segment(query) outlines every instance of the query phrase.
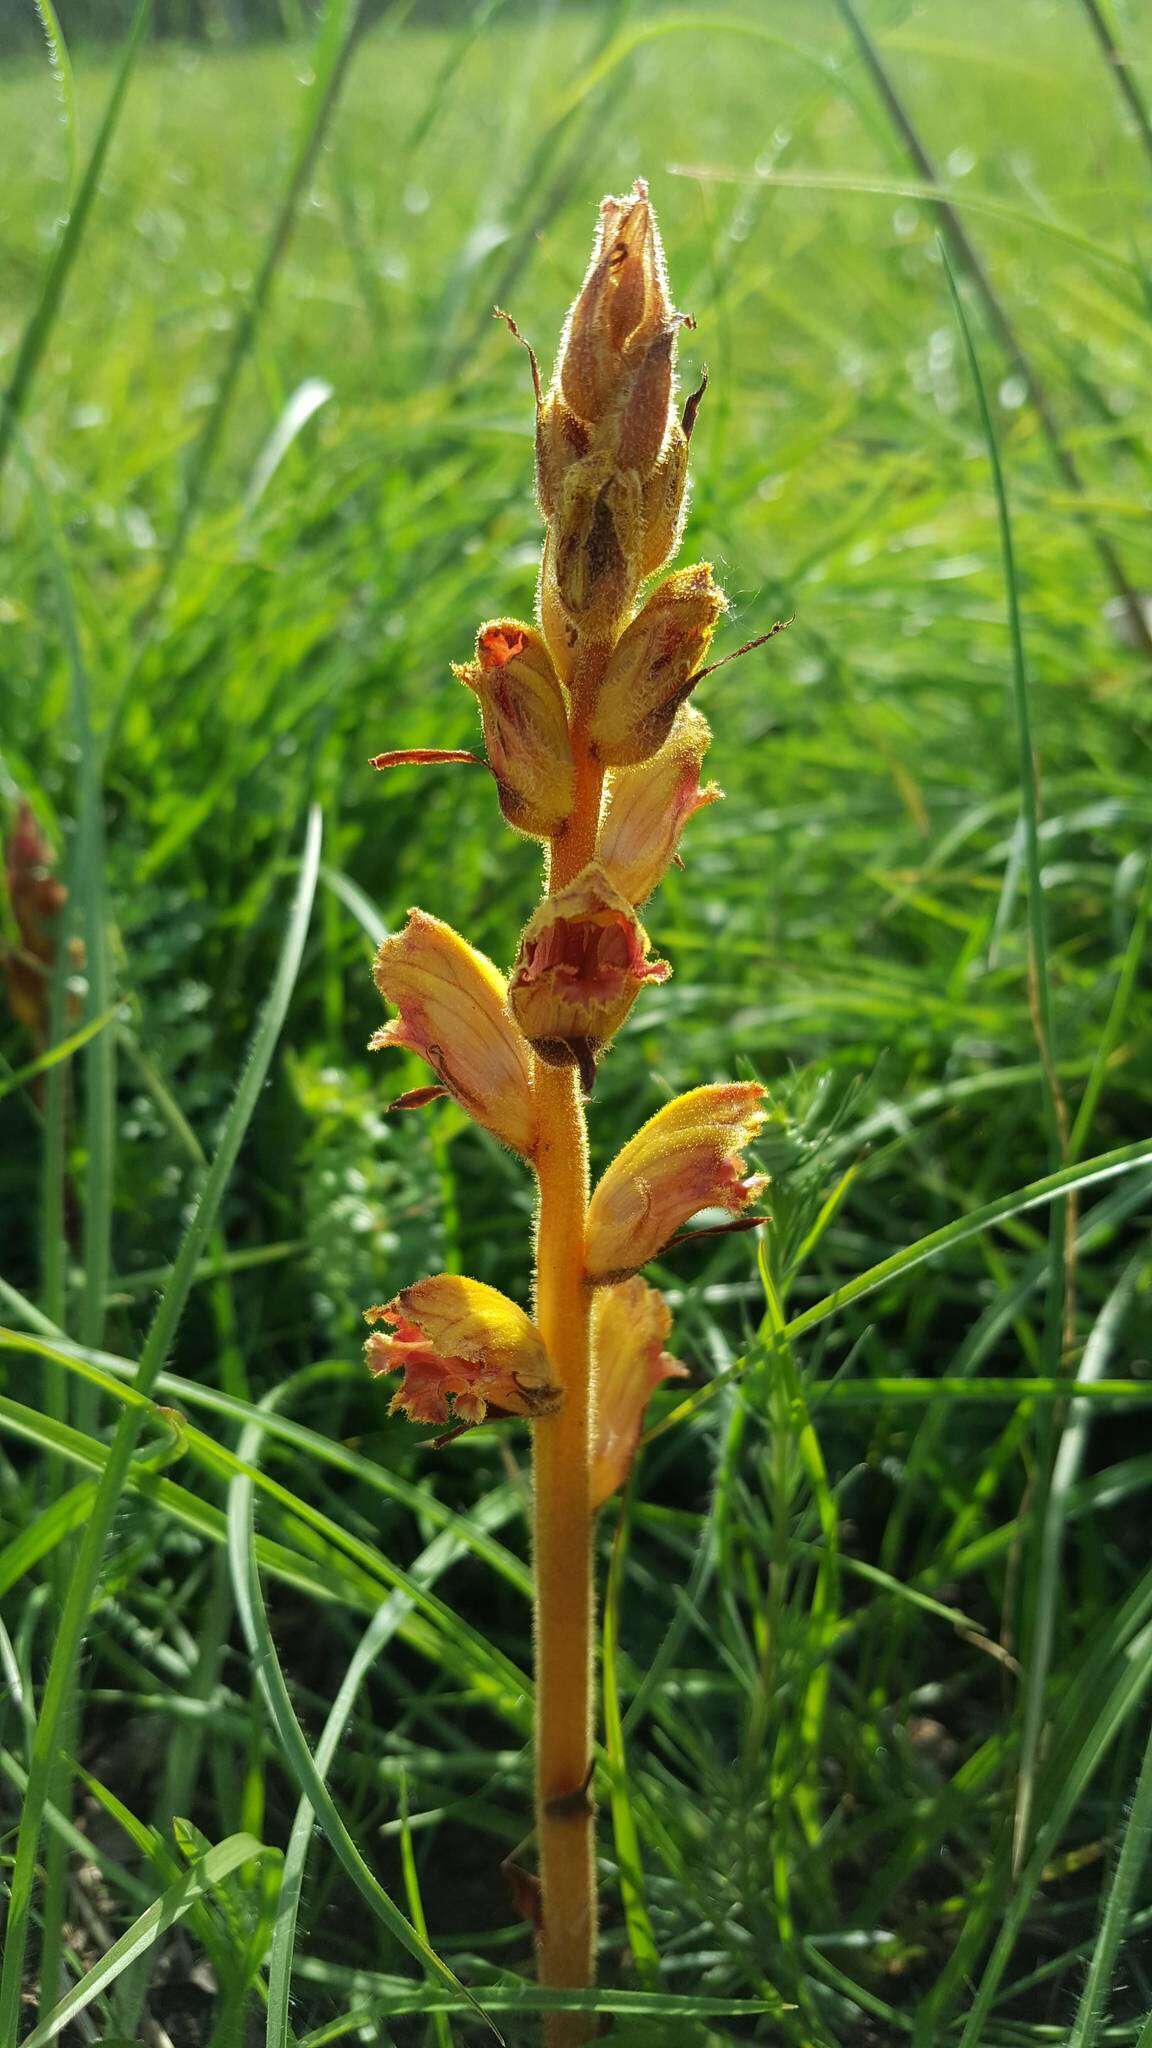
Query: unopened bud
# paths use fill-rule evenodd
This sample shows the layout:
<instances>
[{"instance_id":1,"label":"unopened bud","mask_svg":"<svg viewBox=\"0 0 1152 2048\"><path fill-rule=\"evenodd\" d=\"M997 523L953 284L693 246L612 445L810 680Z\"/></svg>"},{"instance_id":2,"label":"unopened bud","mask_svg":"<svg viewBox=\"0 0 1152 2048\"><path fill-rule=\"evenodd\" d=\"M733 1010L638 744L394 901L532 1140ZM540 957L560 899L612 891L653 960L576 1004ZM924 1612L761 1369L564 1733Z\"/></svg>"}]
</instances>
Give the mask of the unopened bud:
<instances>
[{"instance_id":1,"label":"unopened bud","mask_svg":"<svg viewBox=\"0 0 1152 2048\"><path fill-rule=\"evenodd\" d=\"M691 692L725 602L707 563L672 573L651 597L617 644L604 675L590 723L589 736L593 752L605 765L626 766L648 759L663 745L671 730L678 709Z\"/></svg>"},{"instance_id":2,"label":"unopened bud","mask_svg":"<svg viewBox=\"0 0 1152 2048\"><path fill-rule=\"evenodd\" d=\"M557 365L557 380L565 400L584 421L598 422L620 394L621 379L673 315L660 241L646 186L638 180L632 194L622 198L607 198L602 202L597 239L586 278L566 323Z\"/></svg>"},{"instance_id":3,"label":"unopened bud","mask_svg":"<svg viewBox=\"0 0 1152 2048\"><path fill-rule=\"evenodd\" d=\"M674 421L658 461L644 482L642 490L642 546L639 566L642 579L655 574L674 554L679 546L687 507L688 443L680 422Z\"/></svg>"},{"instance_id":4,"label":"unopened bud","mask_svg":"<svg viewBox=\"0 0 1152 2048\"><path fill-rule=\"evenodd\" d=\"M619 472L607 457L592 456L570 468L564 479L560 505L555 520L551 567L559 602L568 616L588 638L607 638L614 632L632 600L637 581L641 530L640 480L633 471Z\"/></svg>"},{"instance_id":5,"label":"unopened bud","mask_svg":"<svg viewBox=\"0 0 1152 2048\"><path fill-rule=\"evenodd\" d=\"M563 822L572 808L574 775L565 701L545 641L532 627L512 619L482 625L477 636L477 659L455 669L456 675L479 699L488 760L497 780L501 809L509 823L532 837L549 838Z\"/></svg>"},{"instance_id":6,"label":"unopened bud","mask_svg":"<svg viewBox=\"0 0 1152 2048\"><path fill-rule=\"evenodd\" d=\"M589 429L556 393L551 393L540 405L537 415L536 446L537 498L545 520L551 519L558 510L563 479L568 470L588 453L590 444Z\"/></svg>"}]
</instances>

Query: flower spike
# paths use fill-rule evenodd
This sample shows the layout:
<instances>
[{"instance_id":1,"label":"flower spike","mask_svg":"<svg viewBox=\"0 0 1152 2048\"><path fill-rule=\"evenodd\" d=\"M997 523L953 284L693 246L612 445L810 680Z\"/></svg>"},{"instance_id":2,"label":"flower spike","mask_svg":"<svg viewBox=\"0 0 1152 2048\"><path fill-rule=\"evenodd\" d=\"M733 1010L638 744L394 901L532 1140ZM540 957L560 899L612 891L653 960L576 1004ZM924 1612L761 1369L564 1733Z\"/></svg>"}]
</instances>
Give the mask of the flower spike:
<instances>
[{"instance_id":1,"label":"flower spike","mask_svg":"<svg viewBox=\"0 0 1152 2048\"><path fill-rule=\"evenodd\" d=\"M757 1199L767 1184L766 1175L746 1176L744 1152L764 1122L764 1089L757 1083L721 1083L701 1087L673 1099L652 1117L611 1162L593 1193L589 1209L586 1252L588 1278L596 1285L634 1272L657 1256L687 1219L706 1207L719 1207L737 1215Z\"/></svg>"},{"instance_id":2,"label":"flower spike","mask_svg":"<svg viewBox=\"0 0 1152 2048\"><path fill-rule=\"evenodd\" d=\"M415 1052L433 1068L441 1084L475 1120L524 1157L532 1157L536 1142L531 1053L507 1009L507 984L492 962L439 920L413 908L403 929L380 944L373 974L380 993L397 1007L399 1016L372 1036L369 1049L403 1048Z\"/></svg>"},{"instance_id":3,"label":"flower spike","mask_svg":"<svg viewBox=\"0 0 1152 2048\"><path fill-rule=\"evenodd\" d=\"M631 907L601 866L593 862L557 893L546 898L526 927L509 989L512 1012L540 1057L552 1065L579 1065L587 1088L594 1076L596 1058L626 1018L642 986L666 980L671 972L668 962L648 959L648 940Z\"/></svg>"},{"instance_id":4,"label":"flower spike","mask_svg":"<svg viewBox=\"0 0 1152 2048\"><path fill-rule=\"evenodd\" d=\"M455 1275L437 1275L406 1288L390 1302L365 1311L368 1323L390 1325L390 1334L373 1333L365 1347L368 1368L375 1376L399 1370L403 1378L390 1406L415 1420L441 1424L449 1419L449 1401L460 1421L476 1424L489 1412L530 1416L551 1413L560 1404L560 1390L552 1381L547 1355L538 1330L522 1310L499 1291L480 1282Z\"/></svg>"},{"instance_id":5,"label":"flower spike","mask_svg":"<svg viewBox=\"0 0 1152 2048\"><path fill-rule=\"evenodd\" d=\"M686 1368L662 1348L671 1330L671 1316L664 1298L638 1275L598 1292L593 1315L593 1341L597 1365L596 1430L591 1476L592 1506L599 1507L627 1478L639 1440L644 1410L652 1392L666 1378L688 1377Z\"/></svg>"},{"instance_id":6,"label":"flower spike","mask_svg":"<svg viewBox=\"0 0 1152 2048\"><path fill-rule=\"evenodd\" d=\"M675 855L683 828L695 812L719 800L723 793L713 781L701 788L701 762L712 736L706 721L692 705L683 705L677 714L671 733L659 751L647 761L612 773L608 786L608 799L599 834L597 856L621 893L637 906L652 893Z\"/></svg>"}]
</instances>

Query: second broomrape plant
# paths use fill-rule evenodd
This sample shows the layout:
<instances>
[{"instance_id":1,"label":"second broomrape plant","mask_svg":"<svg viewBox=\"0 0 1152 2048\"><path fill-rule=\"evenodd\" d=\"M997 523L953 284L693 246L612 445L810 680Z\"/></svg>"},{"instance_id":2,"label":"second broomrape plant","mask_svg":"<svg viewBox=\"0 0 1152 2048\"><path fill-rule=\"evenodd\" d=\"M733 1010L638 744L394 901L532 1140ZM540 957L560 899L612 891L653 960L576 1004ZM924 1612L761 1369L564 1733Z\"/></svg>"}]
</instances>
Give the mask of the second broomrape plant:
<instances>
[{"instance_id":1,"label":"second broomrape plant","mask_svg":"<svg viewBox=\"0 0 1152 2048\"><path fill-rule=\"evenodd\" d=\"M371 1042L419 1053L438 1079L399 1100L414 1106L445 1093L528 1163L537 1180L534 1317L492 1287L455 1274L423 1278L368 1314L370 1370L403 1375L392 1405L418 1422L474 1424L489 1414L529 1417L533 1425L536 1616L536 1820L540 1886L537 1934L541 1983L571 1989L593 1983L595 1960L592 1530L596 1511L627 1477L651 1390L684 1369L663 1350L671 1319L663 1298L639 1275L690 1217L707 1206L741 1213L764 1185L746 1172L744 1152L762 1122L762 1089L752 1082L703 1085L665 1104L622 1149L590 1194L584 1104L599 1061L645 986L669 977L636 914L675 855L685 821L721 794L700 778L710 728L690 700L725 602L707 563L671 571L640 604L640 590L676 553L684 519L689 441L703 387L677 410L673 368L679 327L647 188L639 181L630 196L604 199L588 273L564 325L552 385L544 392L534 358L537 493L545 524L536 625L501 617L480 625L474 658L455 671L478 701L487 759L506 821L545 844L545 896L526 926L509 979L445 923L419 909L378 951L374 980L398 1014ZM556 2048L588 2039L588 2017L554 2014L545 2029ZM374 766L474 757L457 751L403 750L378 756Z\"/></svg>"}]
</instances>

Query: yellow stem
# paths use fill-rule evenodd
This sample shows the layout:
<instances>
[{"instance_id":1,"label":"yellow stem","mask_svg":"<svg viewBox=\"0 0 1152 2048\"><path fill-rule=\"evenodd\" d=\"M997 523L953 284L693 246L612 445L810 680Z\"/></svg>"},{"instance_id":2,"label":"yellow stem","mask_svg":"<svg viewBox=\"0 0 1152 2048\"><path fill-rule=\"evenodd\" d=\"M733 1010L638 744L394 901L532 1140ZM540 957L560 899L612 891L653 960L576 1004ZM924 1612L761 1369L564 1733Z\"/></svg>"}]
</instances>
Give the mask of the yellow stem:
<instances>
[{"instance_id":1,"label":"yellow stem","mask_svg":"<svg viewBox=\"0 0 1152 2048\"><path fill-rule=\"evenodd\" d=\"M583 1277L588 1170L585 1112L576 1070L538 1063L536 1073L539 1203L536 1251L536 1318L564 1397L560 1410L533 1424L536 1618L536 1811L542 1918L539 1940L539 1981L553 1988L582 1988L594 1982L596 1929L595 1826L590 1786L593 1745L593 1668L594 1606L590 1480L594 1388L590 1341L590 1292ZM578 713L573 738L577 769L576 802L563 836L553 845L550 887L562 887L595 853L602 775L583 747ZM596 2024L586 2015L553 2014L544 2023L547 2048L576 2048L592 2038ZM586 688L595 681L593 660L585 661L582 678Z\"/></svg>"}]
</instances>

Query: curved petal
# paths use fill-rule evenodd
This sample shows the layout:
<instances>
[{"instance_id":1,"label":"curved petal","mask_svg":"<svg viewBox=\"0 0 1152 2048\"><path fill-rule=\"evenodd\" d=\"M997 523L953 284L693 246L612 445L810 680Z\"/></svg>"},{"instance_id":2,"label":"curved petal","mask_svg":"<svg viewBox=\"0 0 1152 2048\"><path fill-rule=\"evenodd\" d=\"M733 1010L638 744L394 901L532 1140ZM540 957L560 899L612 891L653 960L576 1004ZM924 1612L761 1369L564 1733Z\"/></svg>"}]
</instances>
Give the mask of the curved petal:
<instances>
[{"instance_id":1,"label":"curved petal","mask_svg":"<svg viewBox=\"0 0 1152 2048\"><path fill-rule=\"evenodd\" d=\"M687 1219L703 1208L716 1206L737 1214L758 1197L766 1183L766 1176L746 1177L745 1151L764 1121L764 1089L757 1083L726 1083L703 1086L673 1099L652 1117L611 1162L593 1193L588 1216L586 1259L589 1279L598 1284L636 1271L656 1255Z\"/></svg>"},{"instance_id":2,"label":"curved petal","mask_svg":"<svg viewBox=\"0 0 1152 2048\"><path fill-rule=\"evenodd\" d=\"M706 721L692 705L681 706L670 734L660 750L647 761L610 775L607 803L599 834L597 857L623 896L638 905L654 890L675 855L684 826L696 811L719 800L723 794L715 782L701 788L701 762L712 736Z\"/></svg>"},{"instance_id":3,"label":"curved petal","mask_svg":"<svg viewBox=\"0 0 1152 2048\"><path fill-rule=\"evenodd\" d=\"M664 1378L687 1376L686 1368L662 1348L671 1328L671 1315L662 1295L637 1276L599 1291L593 1313L593 1338L596 1362L596 1429L591 1477L592 1505L598 1508L627 1478L639 1440L644 1410L651 1394Z\"/></svg>"},{"instance_id":4,"label":"curved petal","mask_svg":"<svg viewBox=\"0 0 1152 2048\"><path fill-rule=\"evenodd\" d=\"M507 1008L507 983L491 961L472 947L448 925L414 908L402 930L380 944L373 973L379 992L397 1007L399 1015L369 1040L371 1049L406 1048L427 1061L442 1083L472 1117L517 1152L530 1158L535 1148L531 1053Z\"/></svg>"}]
</instances>

